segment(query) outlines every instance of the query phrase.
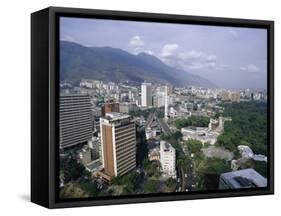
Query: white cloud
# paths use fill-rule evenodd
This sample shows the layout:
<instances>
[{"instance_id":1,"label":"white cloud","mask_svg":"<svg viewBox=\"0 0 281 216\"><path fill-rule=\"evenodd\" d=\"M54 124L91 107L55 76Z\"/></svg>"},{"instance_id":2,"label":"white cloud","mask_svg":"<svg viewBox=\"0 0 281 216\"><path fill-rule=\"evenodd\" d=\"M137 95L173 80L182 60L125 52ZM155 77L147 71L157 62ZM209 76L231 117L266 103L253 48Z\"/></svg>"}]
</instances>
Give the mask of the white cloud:
<instances>
[{"instance_id":1,"label":"white cloud","mask_svg":"<svg viewBox=\"0 0 281 216\"><path fill-rule=\"evenodd\" d=\"M133 47L137 47L142 46L144 45L144 41L142 40L140 36L136 35L137 36L133 36L130 41L129 44L129 46Z\"/></svg>"},{"instance_id":2,"label":"white cloud","mask_svg":"<svg viewBox=\"0 0 281 216\"><path fill-rule=\"evenodd\" d=\"M261 70L258 66L253 64L251 64L244 66L240 67L240 70L251 73L257 73L261 72Z\"/></svg>"},{"instance_id":3,"label":"white cloud","mask_svg":"<svg viewBox=\"0 0 281 216\"><path fill-rule=\"evenodd\" d=\"M166 58L172 56L174 53L178 48L179 47L178 44L168 44L164 45L161 51L161 52L160 56L164 58Z\"/></svg>"},{"instance_id":4,"label":"white cloud","mask_svg":"<svg viewBox=\"0 0 281 216\"><path fill-rule=\"evenodd\" d=\"M206 57L206 60L209 62L213 62L217 60L217 57L214 55L210 55Z\"/></svg>"},{"instance_id":5,"label":"white cloud","mask_svg":"<svg viewBox=\"0 0 281 216\"><path fill-rule=\"evenodd\" d=\"M145 50L144 53L146 53L150 55L155 55L155 53L153 51L149 50Z\"/></svg>"},{"instance_id":6,"label":"white cloud","mask_svg":"<svg viewBox=\"0 0 281 216\"><path fill-rule=\"evenodd\" d=\"M217 63L217 59L216 55L211 54L211 55L203 52L199 50L189 50L181 52L180 49L179 45L175 43L170 43L172 44L165 44L162 48L159 55L158 56L162 61L168 65L186 70L187 71L194 71L203 70L217 69L221 66Z\"/></svg>"},{"instance_id":7,"label":"white cloud","mask_svg":"<svg viewBox=\"0 0 281 216\"><path fill-rule=\"evenodd\" d=\"M142 50L145 43L144 42L142 38L138 35L134 36L130 39L128 46L133 50L133 52L137 54L138 53Z\"/></svg>"}]
</instances>

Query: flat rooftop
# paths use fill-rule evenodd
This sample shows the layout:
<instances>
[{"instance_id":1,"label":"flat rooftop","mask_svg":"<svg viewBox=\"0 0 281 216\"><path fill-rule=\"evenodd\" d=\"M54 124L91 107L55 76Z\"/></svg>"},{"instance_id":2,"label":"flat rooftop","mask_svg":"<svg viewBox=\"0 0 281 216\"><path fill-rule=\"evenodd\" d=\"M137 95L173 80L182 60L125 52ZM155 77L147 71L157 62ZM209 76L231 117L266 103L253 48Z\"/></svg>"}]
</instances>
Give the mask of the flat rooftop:
<instances>
[{"instance_id":1,"label":"flat rooftop","mask_svg":"<svg viewBox=\"0 0 281 216\"><path fill-rule=\"evenodd\" d=\"M161 140L160 143L160 148L161 148L165 151L169 151L170 149L173 150L174 149L171 144L165 141Z\"/></svg>"},{"instance_id":2,"label":"flat rooftop","mask_svg":"<svg viewBox=\"0 0 281 216\"><path fill-rule=\"evenodd\" d=\"M130 115L117 112L109 112L111 113L106 113L105 116L106 119L114 121L116 120L120 120L130 118Z\"/></svg>"},{"instance_id":3,"label":"flat rooftop","mask_svg":"<svg viewBox=\"0 0 281 216\"><path fill-rule=\"evenodd\" d=\"M244 169L236 171L221 174L221 176L220 176L224 181L226 183L231 187L234 188L240 188L259 187L266 187L267 185L267 179L261 175L253 169L251 168L247 168L249 169Z\"/></svg>"}]
</instances>

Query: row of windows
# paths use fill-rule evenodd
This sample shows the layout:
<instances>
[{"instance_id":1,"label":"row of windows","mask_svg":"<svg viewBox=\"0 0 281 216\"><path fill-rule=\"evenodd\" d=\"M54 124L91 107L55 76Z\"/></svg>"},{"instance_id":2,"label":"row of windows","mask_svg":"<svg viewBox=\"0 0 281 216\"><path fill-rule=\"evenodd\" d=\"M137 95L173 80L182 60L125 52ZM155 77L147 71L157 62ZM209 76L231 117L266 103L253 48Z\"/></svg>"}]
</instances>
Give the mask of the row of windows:
<instances>
[{"instance_id":1,"label":"row of windows","mask_svg":"<svg viewBox=\"0 0 281 216\"><path fill-rule=\"evenodd\" d=\"M133 163L127 167L123 168L122 170L118 170L118 175L122 175L128 172L136 167L136 165L137 164Z\"/></svg>"},{"instance_id":2,"label":"row of windows","mask_svg":"<svg viewBox=\"0 0 281 216\"><path fill-rule=\"evenodd\" d=\"M61 132L62 136L72 137L75 133L75 135L78 134L76 135L87 133L92 133L92 128L90 127L80 126L82 127L68 128L61 128Z\"/></svg>"},{"instance_id":3,"label":"row of windows","mask_svg":"<svg viewBox=\"0 0 281 216\"><path fill-rule=\"evenodd\" d=\"M76 132L70 133L62 133L60 137L61 137L62 142L70 141L71 142L76 140L74 139L90 139L92 135L92 134L91 130L85 131L85 130L77 133Z\"/></svg>"},{"instance_id":4,"label":"row of windows","mask_svg":"<svg viewBox=\"0 0 281 216\"><path fill-rule=\"evenodd\" d=\"M136 156L135 152L134 152L130 154L125 157L124 157L121 159L117 160L117 168L122 168L120 167L127 166L129 164L131 163L129 162L135 162L136 158Z\"/></svg>"},{"instance_id":5,"label":"row of windows","mask_svg":"<svg viewBox=\"0 0 281 216\"><path fill-rule=\"evenodd\" d=\"M135 135L135 129L129 128L123 131L121 131L117 133L115 131L115 137L120 138L118 137L123 137L124 135L134 133Z\"/></svg>"},{"instance_id":6,"label":"row of windows","mask_svg":"<svg viewBox=\"0 0 281 216\"><path fill-rule=\"evenodd\" d=\"M91 126L92 124L92 120L89 118L78 118L74 119L70 119L62 120L60 122L60 126L64 127L69 126L74 128L78 126L84 124L82 125L87 125Z\"/></svg>"},{"instance_id":7,"label":"row of windows","mask_svg":"<svg viewBox=\"0 0 281 216\"><path fill-rule=\"evenodd\" d=\"M115 143L116 147L116 151L118 151L124 149L124 147L130 145L134 144L135 146L135 137L132 137L128 138L122 142L117 142Z\"/></svg>"},{"instance_id":8,"label":"row of windows","mask_svg":"<svg viewBox=\"0 0 281 216\"><path fill-rule=\"evenodd\" d=\"M125 141L131 139L135 139L135 133L131 133L131 134L126 135L128 136L123 136L120 138L121 137L115 138L116 145L118 146L118 144L121 144Z\"/></svg>"},{"instance_id":9,"label":"row of windows","mask_svg":"<svg viewBox=\"0 0 281 216\"><path fill-rule=\"evenodd\" d=\"M135 124L133 123L129 123L131 124L128 124L124 126L119 126L118 128L118 125L115 129L115 132L118 133L120 131L122 131L129 128L134 129L135 129Z\"/></svg>"},{"instance_id":10,"label":"row of windows","mask_svg":"<svg viewBox=\"0 0 281 216\"><path fill-rule=\"evenodd\" d=\"M131 147L126 149L121 152L116 152L117 156L116 155L118 161L119 158L123 158L123 157L132 153L135 153L136 151L136 149L134 145L128 147Z\"/></svg>"}]
</instances>

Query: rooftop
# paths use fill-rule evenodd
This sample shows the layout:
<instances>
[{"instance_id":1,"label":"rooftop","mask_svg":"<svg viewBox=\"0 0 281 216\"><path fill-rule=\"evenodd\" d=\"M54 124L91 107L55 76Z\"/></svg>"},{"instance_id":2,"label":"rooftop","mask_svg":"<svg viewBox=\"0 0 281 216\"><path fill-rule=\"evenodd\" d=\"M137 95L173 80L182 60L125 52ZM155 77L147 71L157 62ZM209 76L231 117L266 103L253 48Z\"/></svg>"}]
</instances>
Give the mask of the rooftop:
<instances>
[{"instance_id":1,"label":"rooftop","mask_svg":"<svg viewBox=\"0 0 281 216\"><path fill-rule=\"evenodd\" d=\"M160 149L163 149L163 151L167 151L174 150L174 149L171 144L167 142L162 140L161 142L160 140Z\"/></svg>"},{"instance_id":2,"label":"rooftop","mask_svg":"<svg viewBox=\"0 0 281 216\"><path fill-rule=\"evenodd\" d=\"M221 178L230 186L233 188L240 188L259 187L266 187L267 185L267 179L261 175L253 169L251 168L247 168L249 169L244 169L236 171L225 173L221 174Z\"/></svg>"},{"instance_id":3,"label":"rooftop","mask_svg":"<svg viewBox=\"0 0 281 216\"><path fill-rule=\"evenodd\" d=\"M116 120L120 120L130 118L130 115L125 114L117 112L109 112L111 113L106 113L105 116L106 119L114 121Z\"/></svg>"}]
</instances>

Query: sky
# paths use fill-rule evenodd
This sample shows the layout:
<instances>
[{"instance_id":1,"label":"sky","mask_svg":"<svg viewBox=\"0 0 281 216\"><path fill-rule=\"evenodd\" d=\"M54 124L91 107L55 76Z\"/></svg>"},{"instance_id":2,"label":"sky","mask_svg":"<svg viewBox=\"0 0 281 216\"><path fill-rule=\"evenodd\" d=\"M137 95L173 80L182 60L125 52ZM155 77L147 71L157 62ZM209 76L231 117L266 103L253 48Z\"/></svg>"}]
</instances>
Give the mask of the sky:
<instances>
[{"instance_id":1,"label":"sky","mask_svg":"<svg viewBox=\"0 0 281 216\"><path fill-rule=\"evenodd\" d=\"M174 24L146 22L124 21L82 18L70 18L64 17L60 19L60 39L78 43L85 46L103 47L108 46L122 49L136 55L143 52L156 56L168 65L182 69L186 71L208 79L214 83L219 87L226 88L247 88L262 89L266 88L267 82L267 31L264 29L232 27L225 27L201 25Z\"/></svg>"}]
</instances>

